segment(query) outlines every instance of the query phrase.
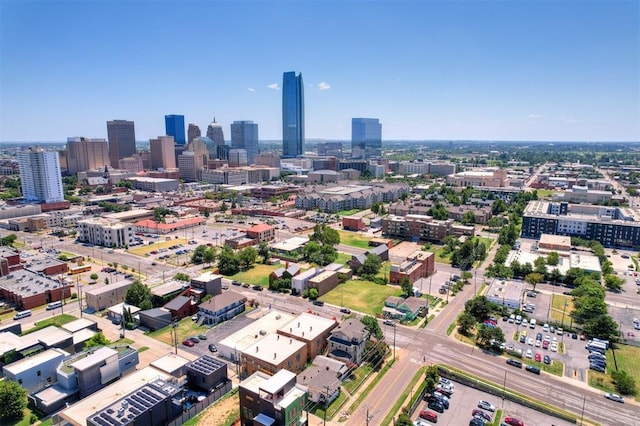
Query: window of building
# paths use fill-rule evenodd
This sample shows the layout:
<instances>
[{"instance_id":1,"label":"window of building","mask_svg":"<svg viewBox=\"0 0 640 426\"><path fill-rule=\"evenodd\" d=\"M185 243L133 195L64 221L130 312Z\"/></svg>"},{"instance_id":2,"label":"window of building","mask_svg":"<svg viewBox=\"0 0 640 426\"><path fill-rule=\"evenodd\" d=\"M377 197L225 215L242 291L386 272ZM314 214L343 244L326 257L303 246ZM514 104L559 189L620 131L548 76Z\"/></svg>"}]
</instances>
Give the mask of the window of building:
<instances>
[{"instance_id":1,"label":"window of building","mask_svg":"<svg viewBox=\"0 0 640 426\"><path fill-rule=\"evenodd\" d=\"M41 376L41 371L39 370L38 369L37 374L38 377Z\"/></svg>"}]
</instances>

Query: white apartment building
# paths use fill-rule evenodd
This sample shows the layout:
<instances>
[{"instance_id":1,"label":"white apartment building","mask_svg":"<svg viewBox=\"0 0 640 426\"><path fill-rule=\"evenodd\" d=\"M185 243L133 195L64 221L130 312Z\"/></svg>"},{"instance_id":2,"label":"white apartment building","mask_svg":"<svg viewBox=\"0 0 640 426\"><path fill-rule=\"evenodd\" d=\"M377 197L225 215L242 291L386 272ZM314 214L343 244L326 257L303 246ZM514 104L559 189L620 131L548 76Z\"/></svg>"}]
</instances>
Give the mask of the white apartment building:
<instances>
[{"instance_id":1,"label":"white apartment building","mask_svg":"<svg viewBox=\"0 0 640 426\"><path fill-rule=\"evenodd\" d=\"M124 247L132 244L134 240L136 230L135 224L100 218L94 218L86 220L79 221L77 225L78 235L78 239L84 242L88 242L95 245L99 245L107 247Z\"/></svg>"},{"instance_id":2,"label":"white apartment building","mask_svg":"<svg viewBox=\"0 0 640 426\"><path fill-rule=\"evenodd\" d=\"M31 148L22 152L18 152L17 157L20 173L23 198L27 201L31 201L48 203L63 202L64 198L59 157L58 152L47 152L39 148Z\"/></svg>"}]
</instances>

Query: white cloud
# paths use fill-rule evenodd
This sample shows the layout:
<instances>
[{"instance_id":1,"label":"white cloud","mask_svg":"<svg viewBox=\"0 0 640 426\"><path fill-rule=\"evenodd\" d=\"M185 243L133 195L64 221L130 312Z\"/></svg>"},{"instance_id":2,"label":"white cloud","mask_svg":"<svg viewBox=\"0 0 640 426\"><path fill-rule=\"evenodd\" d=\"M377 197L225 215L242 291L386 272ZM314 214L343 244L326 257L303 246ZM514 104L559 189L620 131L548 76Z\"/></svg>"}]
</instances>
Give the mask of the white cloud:
<instances>
[{"instance_id":1,"label":"white cloud","mask_svg":"<svg viewBox=\"0 0 640 426\"><path fill-rule=\"evenodd\" d=\"M249 87L246 89L250 92L255 92L255 89L253 87Z\"/></svg>"},{"instance_id":2,"label":"white cloud","mask_svg":"<svg viewBox=\"0 0 640 426\"><path fill-rule=\"evenodd\" d=\"M277 83L272 83L267 86L269 89L278 90L280 89L280 85Z\"/></svg>"},{"instance_id":3,"label":"white cloud","mask_svg":"<svg viewBox=\"0 0 640 426\"><path fill-rule=\"evenodd\" d=\"M324 90L328 90L332 87L327 83L325 82L321 82L317 84L318 88L318 89L322 91Z\"/></svg>"},{"instance_id":4,"label":"white cloud","mask_svg":"<svg viewBox=\"0 0 640 426\"><path fill-rule=\"evenodd\" d=\"M529 119L540 119L544 117L540 114L532 113L531 112L528 116Z\"/></svg>"}]
</instances>

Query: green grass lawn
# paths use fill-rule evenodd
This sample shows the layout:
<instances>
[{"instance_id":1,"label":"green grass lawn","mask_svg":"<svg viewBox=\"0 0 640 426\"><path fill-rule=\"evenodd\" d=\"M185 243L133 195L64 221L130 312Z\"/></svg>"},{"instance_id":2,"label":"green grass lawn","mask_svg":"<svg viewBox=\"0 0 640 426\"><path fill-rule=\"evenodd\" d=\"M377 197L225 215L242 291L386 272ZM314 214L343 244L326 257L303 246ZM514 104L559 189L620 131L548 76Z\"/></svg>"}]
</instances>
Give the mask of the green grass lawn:
<instances>
[{"instance_id":1,"label":"green grass lawn","mask_svg":"<svg viewBox=\"0 0 640 426\"><path fill-rule=\"evenodd\" d=\"M372 368L369 364L365 363L353 371L350 378L349 378L343 382L343 386L352 396L354 392L368 374L372 372Z\"/></svg>"},{"instance_id":2,"label":"green grass lawn","mask_svg":"<svg viewBox=\"0 0 640 426\"><path fill-rule=\"evenodd\" d=\"M260 285L267 288L269 284L269 276L274 270L285 267L285 263L272 265L256 264L249 270L243 271L228 277L228 278L253 285Z\"/></svg>"},{"instance_id":3,"label":"green grass lawn","mask_svg":"<svg viewBox=\"0 0 640 426\"><path fill-rule=\"evenodd\" d=\"M342 216L350 216L360 212L362 210L356 209L352 209L350 210L346 210L338 212L337 215Z\"/></svg>"},{"instance_id":4,"label":"green grass lawn","mask_svg":"<svg viewBox=\"0 0 640 426\"><path fill-rule=\"evenodd\" d=\"M364 236L350 231L338 230L340 237L340 242L345 245L360 248L366 249L370 248L369 243L370 238Z\"/></svg>"},{"instance_id":5,"label":"green grass lawn","mask_svg":"<svg viewBox=\"0 0 640 426\"><path fill-rule=\"evenodd\" d=\"M489 251L492 246L496 241L496 240L492 238L476 236L476 237L473 238L480 240L480 242L484 244L486 248L487 252Z\"/></svg>"},{"instance_id":6,"label":"green grass lawn","mask_svg":"<svg viewBox=\"0 0 640 426\"><path fill-rule=\"evenodd\" d=\"M204 333L209 329L205 326L198 326L196 321L192 321L190 317L186 317L177 323L178 345L187 338L198 335ZM149 333L147 335L172 346L172 334L173 326L168 326L161 329ZM202 341L200 345L208 343L206 341Z\"/></svg>"},{"instance_id":7,"label":"green grass lawn","mask_svg":"<svg viewBox=\"0 0 640 426\"><path fill-rule=\"evenodd\" d=\"M553 374L557 376L562 377L563 373L563 367L564 367L563 363L559 361L553 360L551 364L545 364L542 362L538 362L532 359L522 358L523 363L526 364L538 367L543 371Z\"/></svg>"},{"instance_id":8,"label":"green grass lawn","mask_svg":"<svg viewBox=\"0 0 640 426\"><path fill-rule=\"evenodd\" d=\"M556 191L548 189L536 189L537 194L539 198L545 197L549 197L556 193L558 193L558 191Z\"/></svg>"},{"instance_id":9,"label":"green grass lawn","mask_svg":"<svg viewBox=\"0 0 640 426\"><path fill-rule=\"evenodd\" d=\"M344 253L338 252L338 256L335 262L335 263L346 264L351 260L352 256L352 255Z\"/></svg>"},{"instance_id":10,"label":"green grass lawn","mask_svg":"<svg viewBox=\"0 0 640 426\"><path fill-rule=\"evenodd\" d=\"M628 345L618 345L615 351L615 356L619 370L624 371L635 379L636 385L636 400L640 400L640 392L638 389L640 381L640 348ZM589 385L598 389L608 392L618 393L614 383L610 374L605 374L589 370L588 375L589 381ZM612 351L610 350L606 353L608 370L613 372L615 365Z\"/></svg>"},{"instance_id":11,"label":"green grass lawn","mask_svg":"<svg viewBox=\"0 0 640 426\"><path fill-rule=\"evenodd\" d=\"M369 281L357 280L350 280L339 285L331 291L320 298L327 303L339 306L341 305L352 309L372 315L380 314L384 305L384 300L389 296L400 296L403 292L398 288L383 285L379 285Z\"/></svg>"},{"instance_id":12,"label":"green grass lawn","mask_svg":"<svg viewBox=\"0 0 640 426\"><path fill-rule=\"evenodd\" d=\"M36 331L49 326L53 326L60 327L65 324L78 319L75 316L67 314L61 314L47 319L45 319L37 322L36 326L23 332L22 335L25 335Z\"/></svg>"},{"instance_id":13,"label":"green grass lawn","mask_svg":"<svg viewBox=\"0 0 640 426\"><path fill-rule=\"evenodd\" d=\"M552 297L552 304L551 306L550 321L559 323L563 321L563 309L564 311L564 319L565 323L570 323L570 315L573 311L573 304L572 297L563 295L554 294ZM565 310L565 302L568 302Z\"/></svg>"}]
</instances>

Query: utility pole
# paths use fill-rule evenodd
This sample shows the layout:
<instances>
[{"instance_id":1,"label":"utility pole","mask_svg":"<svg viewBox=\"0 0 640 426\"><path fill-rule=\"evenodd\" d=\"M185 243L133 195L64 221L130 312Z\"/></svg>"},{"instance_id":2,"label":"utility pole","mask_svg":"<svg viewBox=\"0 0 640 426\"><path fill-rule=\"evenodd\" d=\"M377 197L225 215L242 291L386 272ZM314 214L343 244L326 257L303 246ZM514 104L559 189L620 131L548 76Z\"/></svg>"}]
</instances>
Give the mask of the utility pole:
<instances>
[{"instance_id":1,"label":"utility pole","mask_svg":"<svg viewBox=\"0 0 640 426\"><path fill-rule=\"evenodd\" d=\"M329 392L329 388L328 386L324 386L325 393L324 404L324 405L323 426L326 426L326 421L328 402Z\"/></svg>"}]
</instances>

